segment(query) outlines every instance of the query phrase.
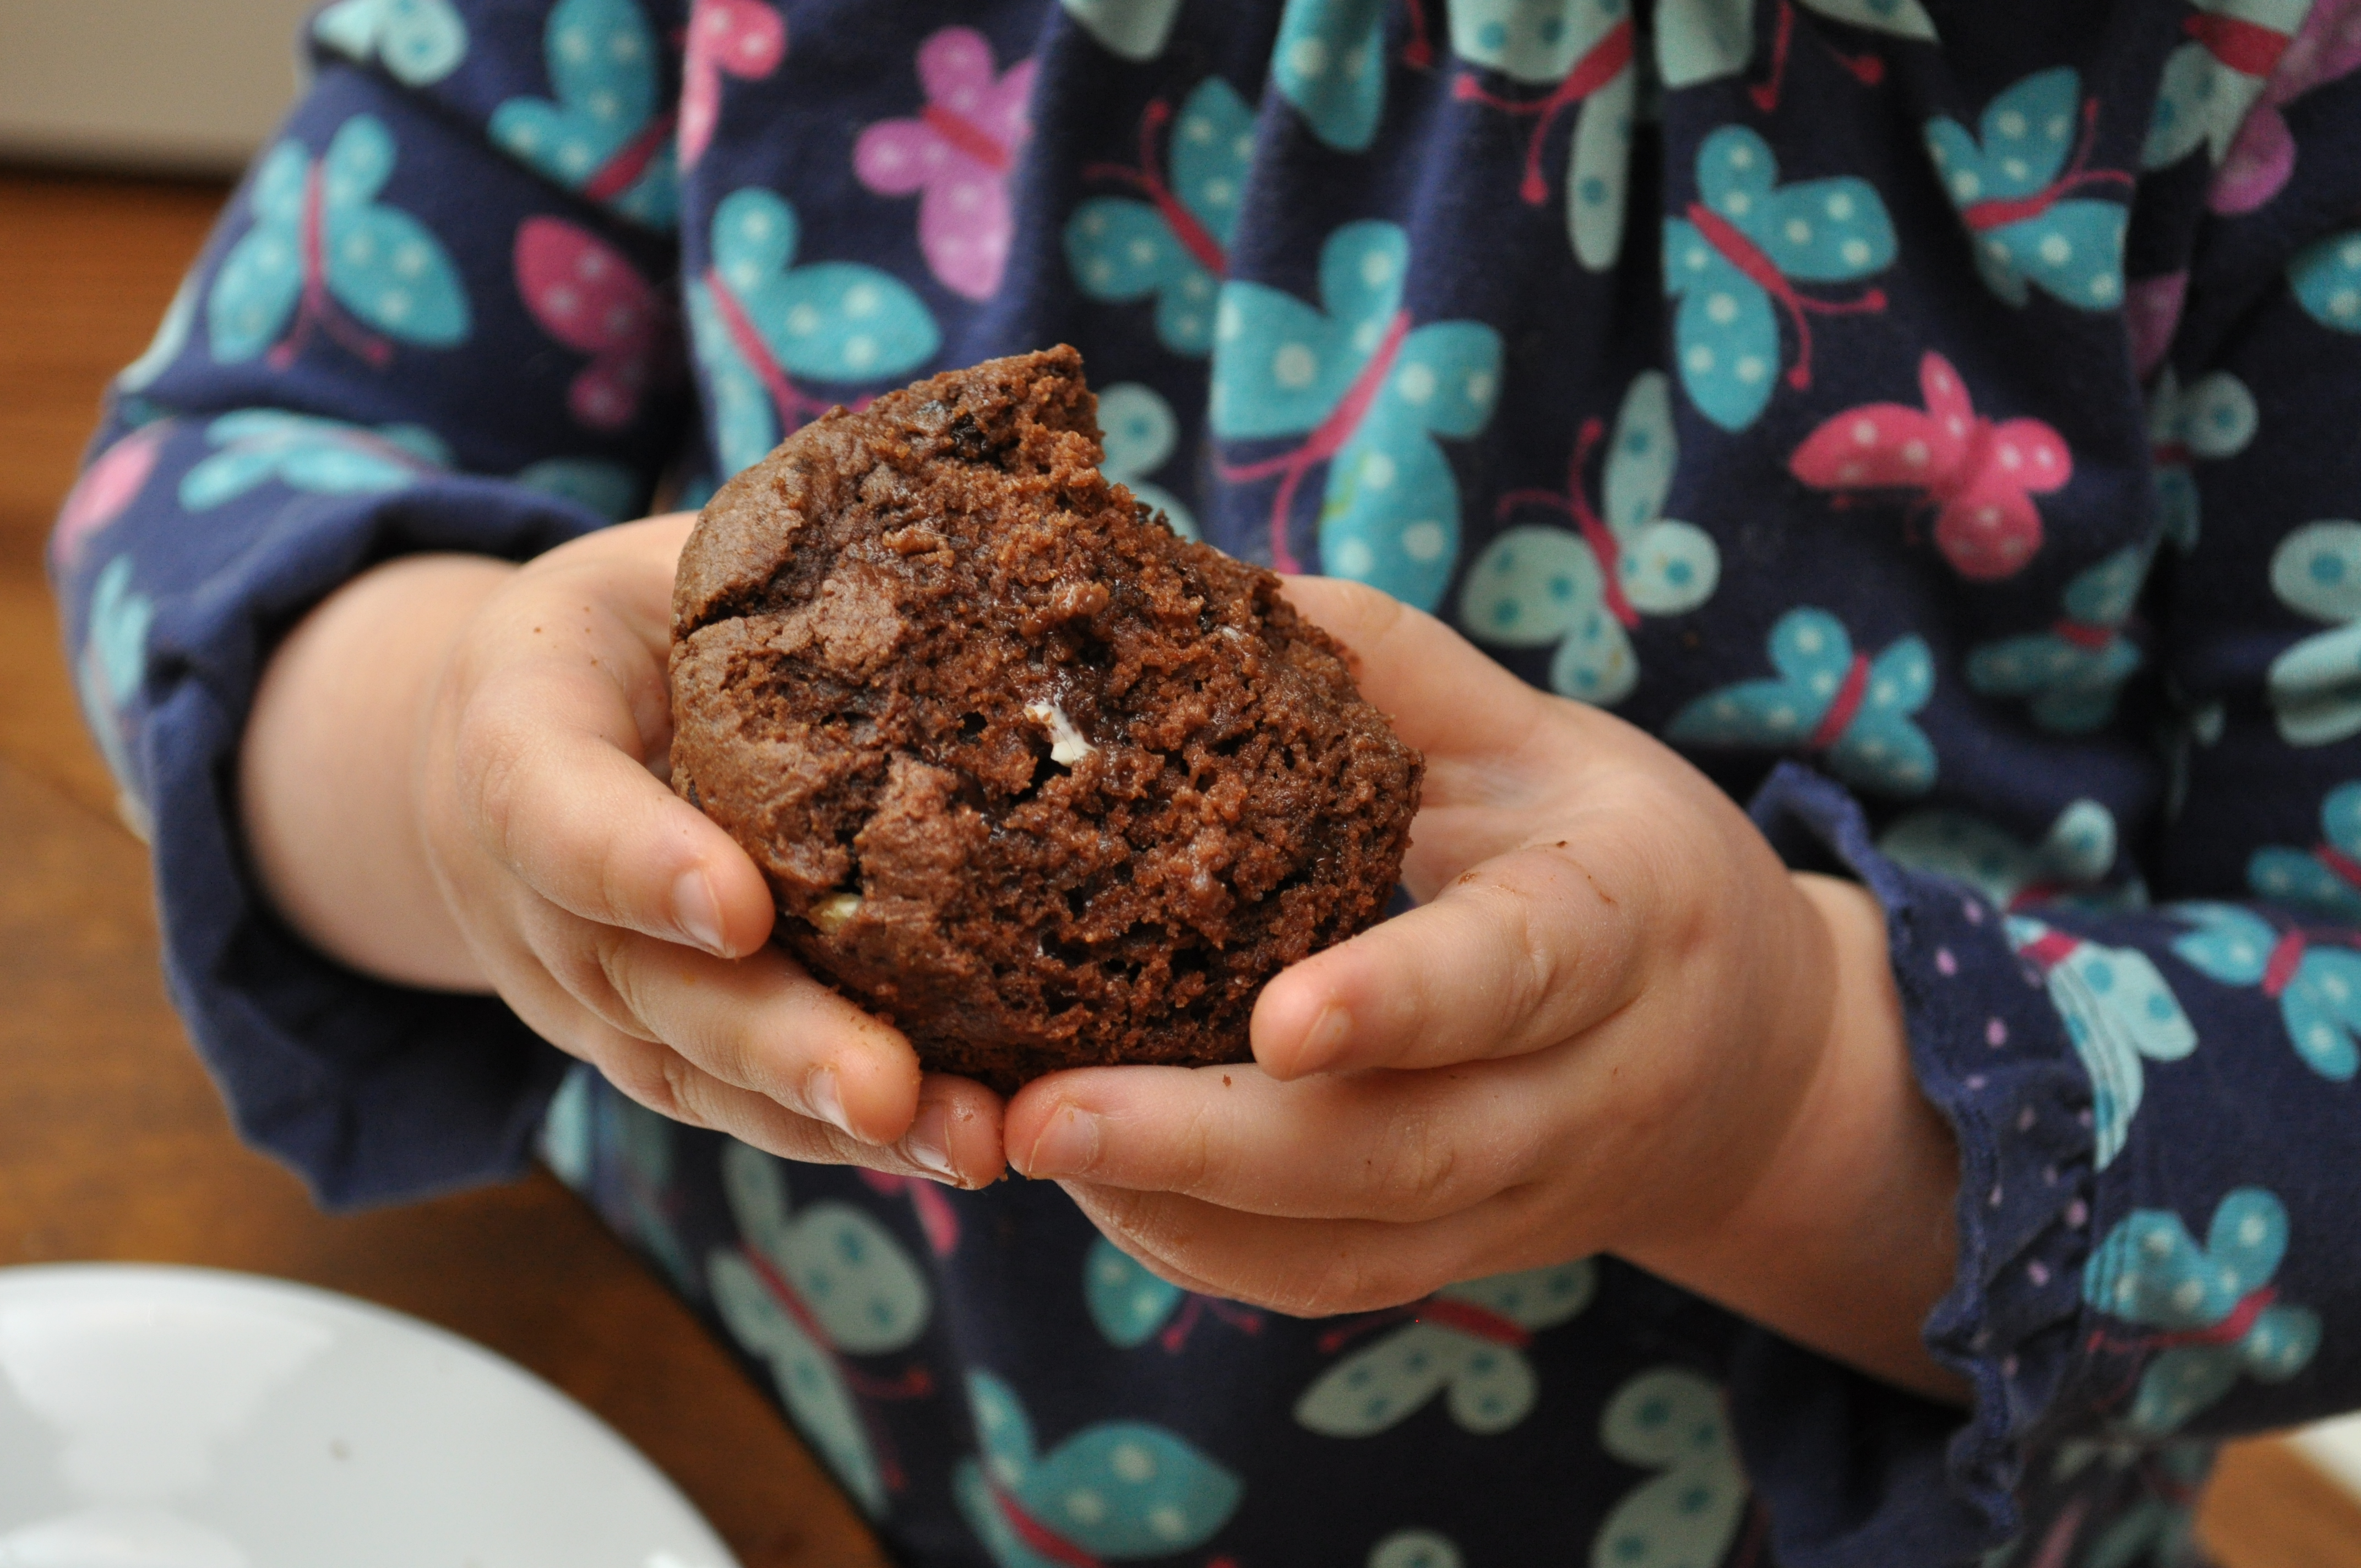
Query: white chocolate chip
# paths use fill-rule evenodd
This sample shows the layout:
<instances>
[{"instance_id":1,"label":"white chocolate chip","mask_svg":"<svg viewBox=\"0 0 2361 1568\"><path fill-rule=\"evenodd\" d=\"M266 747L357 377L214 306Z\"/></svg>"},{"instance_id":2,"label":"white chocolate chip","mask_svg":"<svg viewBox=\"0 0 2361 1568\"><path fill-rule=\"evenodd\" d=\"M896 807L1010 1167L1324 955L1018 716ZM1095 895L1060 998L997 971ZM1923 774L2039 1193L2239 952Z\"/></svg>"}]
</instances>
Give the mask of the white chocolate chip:
<instances>
[{"instance_id":1,"label":"white chocolate chip","mask_svg":"<svg viewBox=\"0 0 2361 1568\"><path fill-rule=\"evenodd\" d=\"M810 923L825 936L835 936L860 913L863 903L862 895L851 893L840 893L832 895L815 905L807 916Z\"/></svg>"},{"instance_id":2,"label":"white chocolate chip","mask_svg":"<svg viewBox=\"0 0 2361 1568\"><path fill-rule=\"evenodd\" d=\"M1094 751L1057 703L1037 701L1027 706L1025 711L1027 718L1048 729L1051 741L1050 759L1058 764L1071 766Z\"/></svg>"}]
</instances>

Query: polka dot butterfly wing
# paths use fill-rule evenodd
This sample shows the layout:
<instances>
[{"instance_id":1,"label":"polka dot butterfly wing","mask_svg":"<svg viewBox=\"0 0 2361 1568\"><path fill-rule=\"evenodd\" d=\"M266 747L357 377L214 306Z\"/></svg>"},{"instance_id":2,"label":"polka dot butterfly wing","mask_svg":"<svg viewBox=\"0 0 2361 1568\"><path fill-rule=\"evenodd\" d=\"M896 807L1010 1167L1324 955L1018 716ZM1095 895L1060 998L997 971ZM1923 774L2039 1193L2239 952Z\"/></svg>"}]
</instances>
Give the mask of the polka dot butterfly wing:
<instances>
[{"instance_id":1,"label":"polka dot butterfly wing","mask_svg":"<svg viewBox=\"0 0 2361 1568\"><path fill-rule=\"evenodd\" d=\"M2150 959L2136 948L2103 946L2027 916L2011 916L2005 928L2012 949L2041 977L2050 1001L2092 1083L2095 1165L2103 1168L2120 1152L2144 1094L2144 1060L2170 1061L2185 1058L2195 1050L2199 1038L2168 982Z\"/></svg>"},{"instance_id":2,"label":"polka dot butterfly wing","mask_svg":"<svg viewBox=\"0 0 2361 1568\"><path fill-rule=\"evenodd\" d=\"M1181 6L1181 0L1060 0L1060 7L1111 53L1134 63L1151 60L1162 53Z\"/></svg>"},{"instance_id":3,"label":"polka dot butterfly wing","mask_svg":"<svg viewBox=\"0 0 2361 1568\"><path fill-rule=\"evenodd\" d=\"M319 11L311 23L313 35L322 44L357 60L378 60L396 80L409 86L425 86L447 77L465 59L469 40L464 19L447 0L338 0Z\"/></svg>"},{"instance_id":4,"label":"polka dot butterfly wing","mask_svg":"<svg viewBox=\"0 0 2361 1568\"><path fill-rule=\"evenodd\" d=\"M734 1143L723 1151L722 1179L745 1245L742 1250L716 1250L708 1258L708 1282L720 1316L742 1346L770 1361L776 1387L801 1431L818 1446L840 1482L873 1518L883 1512L888 1480L840 1354L872 1354L903 1348L918 1337L931 1314L931 1295L925 1277L894 1237L870 1215L841 1202L821 1201L791 1215L780 1161Z\"/></svg>"},{"instance_id":5,"label":"polka dot butterfly wing","mask_svg":"<svg viewBox=\"0 0 2361 1568\"><path fill-rule=\"evenodd\" d=\"M257 222L229 250L209 291L206 314L213 357L236 363L266 352L274 368L290 365L315 330L377 368L390 362L393 341L445 348L465 341L471 327L468 302L456 270L436 236L410 214L374 200L396 168L397 148L393 135L373 115L357 115L342 123L317 160L293 138L276 144L256 170L250 200Z\"/></svg>"},{"instance_id":6,"label":"polka dot butterfly wing","mask_svg":"<svg viewBox=\"0 0 2361 1568\"><path fill-rule=\"evenodd\" d=\"M213 509L273 480L293 490L324 495L354 495L396 490L450 466L450 454L439 437L420 426L392 425L374 429L274 409L234 410L210 422L206 429L207 443L218 448L184 473L177 493L182 508L195 512Z\"/></svg>"},{"instance_id":7,"label":"polka dot butterfly wing","mask_svg":"<svg viewBox=\"0 0 2361 1568\"><path fill-rule=\"evenodd\" d=\"M1895 237L1881 198L1865 181L1844 176L1781 183L1769 143L1747 126L1725 126L1710 134L1699 148L1696 166L1699 199L1664 224L1665 293L1679 300L1675 323L1675 357L1682 386L1701 414L1728 431L1747 429L1768 404L1786 357L1782 343L1782 319L1795 340L1795 357L1784 378L1798 389L1811 384L1812 317L1883 310L1883 295L1875 291L1836 303L1806 296L1795 284L1859 280L1885 269L1895 255Z\"/></svg>"},{"instance_id":8,"label":"polka dot butterfly wing","mask_svg":"<svg viewBox=\"0 0 2361 1568\"><path fill-rule=\"evenodd\" d=\"M2350 1081L2361 1065L2355 1036L2361 1034L2361 955L2345 948L2314 945L2299 927L2276 925L2250 910L2226 904L2193 902L2173 905L2171 912L2197 927L2173 942L2173 951L2198 970L2224 984L2257 987L2278 1002L2291 1047L2312 1070L2331 1081Z\"/></svg>"},{"instance_id":9,"label":"polka dot butterfly wing","mask_svg":"<svg viewBox=\"0 0 2361 1568\"><path fill-rule=\"evenodd\" d=\"M659 115L659 62L655 35L634 0L557 0L544 27L544 58L555 101L528 96L504 101L488 123L494 142L548 176L650 227L669 227L676 218L678 192L673 119Z\"/></svg>"},{"instance_id":10,"label":"polka dot butterfly wing","mask_svg":"<svg viewBox=\"0 0 2361 1568\"><path fill-rule=\"evenodd\" d=\"M1701 529L1661 515L1679 460L1667 377L1651 370L1635 378L1623 400L1606 453L1602 517L1584 498L1583 465L1598 428L1593 421L1577 440L1566 496L1516 491L1501 498L1503 514L1535 504L1567 512L1577 531L1534 525L1521 526L1495 538L1471 567L1460 598L1463 623L1479 639L1512 646L1557 646L1550 680L1560 694L1604 706L1630 695L1640 671L1628 634L1643 615L1683 614L1708 599L1719 583L1719 547Z\"/></svg>"},{"instance_id":11,"label":"polka dot butterfly wing","mask_svg":"<svg viewBox=\"0 0 2361 1568\"><path fill-rule=\"evenodd\" d=\"M1301 570L1289 537L1295 494L1312 466L1328 466L1317 527L1320 565L1329 574L1367 583L1422 609L1436 608L1458 554L1458 486L1436 437L1469 437L1488 425L1498 396L1502 345L1497 331L1477 322L1448 321L1414 327L1400 303L1410 253L1406 236L1393 224L1362 221L1338 228L1323 246L1319 309L1266 285L1233 280L1223 292L1212 377L1211 425L1216 437L1230 441L1305 434L1302 444L1268 460L1218 468L1233 483L1277 477L1270 519L1273 562L1281 571Z\"/></svg>"},{"instance_id":12,"label":"polka dot butterfly wing","mask_svg":"<svg viewBox=\"0 0 2361 1568\"><path fill-rule=\"evenodd\" d=\"M1676 714L1664 732L1671 740L1702 746L1745 748L1823 754L1830 770L1846 782L1876 793L1905 796L1923 793L1934 783L1938 763L1932 745L1912 718L1932 695L1933 663L1923 639L1902 637L1873 658L1856 652L1842 623L1824 610L1801 606L1784 614L1772 630L1767 649L1776 677L1739 683L1697 698Z\"/></svg>"},{"instance_id":13,"label":"polka dot butterfly wing","mask_svg":"<svg viewBox=\"0 0 2361 1568\"><path fill-rule=\"evenodd\" d=\"M1000 1568L1071 1568L1079 1563L1168 1557L1210 1540L1234 1515L1245 1490L1237 1477L1174 1433L1148 1422L1109 1421L1083 1428L1045 1454L1038 1452L1032 1424L1013 1387L987 1372L970 1375L968 1391L982 1455L956 1465L953 1490L961 1514Z\"/></svg>"},{"instance_id":14,"label":"polka dot butterfly wing","mask_svg":"<svg viewBox=\"0 0 2361 1568\"><path fill-rule=\"evenodd\" d=\"M1788 467L1805 484L1840 495L1902 493L1935 509L1934 543L1956 572L1974 581L1991 581L2012 576L2038 552L2044 532L2034 495L2061 488L2071 477L2071 456L2061 436L2039 419L2017 418L1995 423L1977 414L1960 374L1941 355L1928 352L1918 365L1923 409L1885 402L1860 405L1825 421L1795 449Z\"/></svg>"},{"instance_id":15,"label":"polka dot butterfly wing","mask_svg":"<svg viewBox=\"0 0 2361 1568\"><path fill-rule=\"evenodd\" d=\"M1971 649L1965 666L1970 687L1988 696L2030 698L2029 712L2040 728L2062 734L2084 734L2101 728L2113 718L2121 685L2144 662L2140 650L2121 631L2146 580L2155 547L2152 541L2122 548L2072 579L2063 594L2063 615L2048 630L2004 639Z\"/></svg>"},{"instance_id":16,"label":"polka dot butterfly wing","mask_svg":"<svg viewBox=\"0 0 2361 1568\"><path fill-rule=\"evenodd\" d=\"M1442 1393L1452 1422L1467 1431L1487 1434L1506 1431L1524 1419L1538 1394L1537 1378L1524 1350L1534 1332L1568 1321L1587 1306L1596 1289L1595 1266L1586 1259L1549 1268L1487 1278L1446 1288L1411 1309L1414 1320L1345 1357L1309 1387L1295 1407L1295 1420L1310 1431L1332 1437L1367 1436L1392 1428Z\"/></svg>"},{"instance_id":17,"label":"polka dot butterfly wing","mask_svg":"<svg viewBox=\"0 0 2361 1568\"><path fill-rule=\"evenodd\" d=\"M2083 797L2064 807L2039 845L2029 846L2000 828L1956 811L1935 810L1914 813L1898 820L1878 839L1881 850L1906 867L1948 875L1974 888L2004 910L2071 896L2102 882L2115 862L2118 837L2114 817L2103 804Z\"/></svg>"},{"instance_id":18,"label":"polka dot butterfly wing","mask_svg":"<svg viewBox=\"0 0 2361 1568\"><path fill-rule=\"evenodd\" d=\"M1593 1543L1591 1568L1717 1568L1724 1560L1744 1518L1748 1492L1720 1388L1692 1370L1667 1366L1642 1373L1618 1389L1600 1417L1600 1442L1611 1456L1628 1466L1662 1473L1636 1487L1609 1514Z\"/></svg>"},{"instance_id":19,"label":"polka dot butterfly wing","mask_svg":"<svg viewBox=\"0 0 2361 1568\"><path fill-rule=\"evenodd\" d=\"M1296 108L1315 138L1337 151L1362 152L1374 142L1382 115L1387 87L1386 24L1391 0L1286 0L1272 55L1269 77L1282 98Z\"/></svg>"},{"instance_id":20,"label":"polka dot butterfly wing","mask_svg":"<svg viewBox=\"0 0 2361 1568\"><path fill-rule=\"evenodd\" d=\"M2269 1284L2286 1253L2290 1232L2284 1205L2266 1189L2247 1186L2226 1193L2213 1213L2205 1245L2200 1246L2176 1212L2137 1209L2110 1231L2084 1266L2083 1295L2092 1308L2162 1332L2116 1348L2158 1351L2143 1371L2124 1425L2143 1437L2165 1436L2224 1396L2242 1376L2283 1382L2311 1362L2321 1338L2321 1320L2308 1308L2279 1303Z\"/></svg>"},{"instance_id":21,"label":"polka dot butterfly wing","mask_svg":"<svg viewBox=\"0 0 2361 1568\"><path fill-rule=\"evenodd\" d=\"M2289 266L2290 285L2301 308L2320 324L2344 333L2361 333L2361 228L2326 237L2299 250Z\"/></svg>"},{"instance_id":22,"label":"polka dot butterfly wing","mask_svg":"<svg viewBox=\"0 0 2361 1568\"><path fill-rule=\"evenodd\" d=\"M935 31L920 43L914 66L928 101L917 116L880 121L863 131L854 148L853 167L863 185L884 195L920 193L917 233L921 250L934 277L952 292L975 302L989 299L999 288L1016 224L1008 186L1030 128L1027 107L1036 67L1028 59L997 72L989 39L971 27L950 27Z\"/></svg>"},{"instance_id":23,"label":"polka dot butterfly wing","mask_svg":"<svg viewBox=\"0 0 2361 1568\"><path fill-rule=\"evenodd\" d=\"M2324 797L2320 813L2322 839L2309 850L2269 845L2257 850L2248 861L2247 885L2260 897L2342 922L2361 923L2361 783L2348 783L2333 788Z\"/></svg>"},{"instance_id":24,"label":"polka dot butterfly wing","mask_svg":"<svg viewBox=\"0 0 2361 1568\"><path fill-rule=\"evenodd\" d=\"M1174 353L1201 357L1212 349L1215 305L1254 149L1252 112L1227 82L1214 75L1202 82L1183 101L1163 159L1159 158L1156 140L1170 112L1159 98L1143 113L1137 167L1111 163L1091 164L1083 170L1086 182L1128 185L1138 196L1095 195L1079 204L1063 231L1062 244L1077 285L1087 297L1118 303L1153 297L1157 338Z\"/></svg>"},{"instance_id":25,"label":"polka dot butterfly wing","mask_svg":"<svg viewBox=\"0 0 2361 1568\"><path fill-rule=\"evenodd\" d=\"M1108 477L1125 485L1138 501L1162 513L1175 532L1184 539L1198 540L1202 535L1192 511L1177 495L1148 479L1169 461L1178 446L1180 426L1168 400L1144 383L1121 382L1102 389L1098 395L1098 416L1104 451L1102 470Z\"/></svg>"},{"instance_id":26,"label":"polka dot butterfly wing","mask_svg":"<svg viewBox=\"0 0 2361 1568\"><path fill-rule=\"evenodd\" d=\"M2281 738L2295 746L2322 746L2361 732L2361 522L2332 519L2307 524L2288 535L2274 551L2269 574L2274 593L2288 608L2334 629L2302 639L2275 657L2267 676L2267 692Z\"/></svg>"},{"instance_id":27,"label":"polka dot butterfly wing","mask_svg":"<svg viewBox=\"0 0 2361 1568\"><path fill-rule=\"evenodd\" d=\"M724 73L752 82L769 76L785 58L787 43L785 24L778 13L761 0L696 0L687 27L675 149L679 169L694 169L709 145L719 117Z\"/></svg>"},{"instance_id":28,"label":"polka dot butterfly wing","mask_svg":"<svg viewBox=\"0 0 2361 1568\"><path fill-rule=\"evenodd\" d=\"M1665 85L1677 88L1736 74L1747 69L1754 55L1754 0L1659 0L1654 27L1657 70ZM1775 21L1769 79L1750 91L1757 107L1766 114L1774 111L1795 23L1794 5L1845 25L1878 34L1932 42L1938 37L1932 18L1918 0L1773 0ZM1883 80L1883 64L1874 56L1858 57L1838 54L1837 62L1867 85Z\"/></svg>"},{"instance_id":29,"label":"polka dot butterfly wing","mask_svg":"<svg viewBox=\"0 0 2361 1568\"><path fill-rule=\"evenodd\" d=\"M593 357L569 386L566 404L577 422L594 430L609 431L626 426L637 413L664 337L665 312L654 290L620 253L588 231L561 219L536 215L519 226L513 248L513 268L520 293L537 322L555 340Z\"/></svg>"},{"instance_id":30,"label":"polka dot butterfly wing","mask_svg":"<svg viewBox=\"0 0 2361 1568\"><path fill-rule=\"evenodd\" d=\"M1180 1288L1158 1277L1101 1236L1093 1241L1084 1264L1084 1300L1093 1322L1109 1343L1120 1348L1132 1348L1148 1341L1169 1319L1187 1294Z\"/></svg>"},{"instance_id":31,"label":"polka dot butterfly wing","mask_svg":"<svg viewBox=\"0 0 2361 1568\"><path fill-rule=\"evenodd\" d=\"M2158 85L2141 159L2144 169L2166 168L2204 147L2212 162L2221 163L2314 0L2192 0L2193 13L2185 25L2191 38L2168 56Z\"/></svg>"},{"instance_id":32,"label":"polka dot butterfly wing","mask_svg":"<svg viewBox=\"0 0 2361 1568\"><path fill-rule=\"evenodd\" d=\"M837 400L802 390L797 378L842 387L900 378L929 358L939 345L939 331L924 303L906 284L877 268L850 261L793 266L801 233L793 205L764 189L748 188L734 192L717 206L712 223L711 264L686 290L694 345L711 384L716 444L726 471L734 472L762 458L779 440Z\"/></svg>"},{"instance_id":33,"label":"polka dot butterfly wing","mask_svg":"<svg viewBox=\"0 0 2361 1568\"><path fill-rule=\"evenodd\" d=\"M2216 214L2235 214L2257 210L2283 190L2293 174L2298 144L2280 109L2297 97L2361 68L2361 6L2353 0L2315 0L2266 82L2259 100L2239 127L2209 191L2208 204Z\"/></svg>"},{"instance_id":34,"label":"polka dot butterfly wing","mask_svg":"<svg viewBox=\"0 0 2361 1568\"><path fill-rule=\"evenodd\" d=\"M2220 460L2246 450L2258 428L2257 403L2242 380L2229 371L2215 371L2183 388L2173 367L2164 367L2150 396L2148 430L2158 508L2164 536L2184 552L2194 549L2200 534L2202 503L2192 467L2196 460Z\"/></svg>"},{"instance_id":35,"label":"polka dot butterfly wing","mask_svg":"<svg viewBox=\"0 0 2361 1568\"><path fill-rule=\"evenodd\" d=\"M1979 269L1994 292L2013 305L2026 303L2029 285L2038 287L2067 306L2087 311L2114 310L2124 299L2123 253L2129 210L2124 203L2077 193L2107 185L2129 186L2120 171L2086 170L2087 147L2077 138L2092 121L2081 104L2081 78L2070 66L2027 75L1989 104L1974 134L1948 116L1928 120L1925 134L1938 176L1971 236Z\"/></svg>"},{"instance_id":36,"label":"polka dot butterfly wing","mask_svg":"<svg viewBox=\"0 0 2361 1568\"><path fill-rule=\"evenodd\" d=\"M1625 0L1465 0L1447 8L1453 51L1457 57L1524 86L1550 88L1545 97L1512 98L1491 93L1471 75L1454 82L1455 96L1532 120L1520 194L1528 204L1539 205L1548 194L1542 172L1543 143L1561 112L1575 107L1575 126L1566 154L1565 214L1569 239L1582 266L1596 272L1612 267L1620 250L1637 84L1633 65L1634 25Z\"/></svg>"}]
</instances>

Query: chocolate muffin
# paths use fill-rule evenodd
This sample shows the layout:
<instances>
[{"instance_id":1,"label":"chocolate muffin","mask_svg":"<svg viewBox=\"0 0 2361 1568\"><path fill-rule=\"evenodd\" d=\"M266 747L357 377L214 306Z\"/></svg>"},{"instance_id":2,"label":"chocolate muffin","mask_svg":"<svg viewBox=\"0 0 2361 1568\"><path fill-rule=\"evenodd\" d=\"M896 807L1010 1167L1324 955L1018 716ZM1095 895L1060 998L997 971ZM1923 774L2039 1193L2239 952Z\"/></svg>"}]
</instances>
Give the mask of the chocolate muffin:
<instances>
[{"instance_id":1,"label":"chocolate muffin","mask_svg":"<svg viewBox=\"0 0 2361 1568\"><path fill-rule=\"evenodd\" d=\"M680 558L672 623L673 785L744 845L774 889L780 940L817 974L904 1029L928 1069L971 1075L1004 1091L1052 1069L1095 1063L1246 1060L1255 995L1278 970L1374 922L1397 879L1423 765L1357 694L1338 645L1287 606L1274 575L1183 539L1099 471L1100 436L1078 353L1063 347L949 373L811 423L714 495Z\"/></svg>"}]
</instances>

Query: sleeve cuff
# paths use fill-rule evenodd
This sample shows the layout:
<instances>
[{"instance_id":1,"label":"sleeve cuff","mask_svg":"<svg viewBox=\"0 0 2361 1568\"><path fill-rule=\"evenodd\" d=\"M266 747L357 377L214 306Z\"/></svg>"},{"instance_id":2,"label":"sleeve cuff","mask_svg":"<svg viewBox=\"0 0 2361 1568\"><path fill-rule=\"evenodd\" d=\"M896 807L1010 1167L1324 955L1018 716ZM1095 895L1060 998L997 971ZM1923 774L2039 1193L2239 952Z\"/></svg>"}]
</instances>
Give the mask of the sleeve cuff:
<instances>
[{"instance_id":1,"label":"sleeve cuff","mask_svg":"<svg viewBox=\"0 0 2361 1568\"><path fill-rule=\"evenodd\" d=\"M2010 948L2001 910L1957 882L1904 869L1874 848L1861 807L1833 781L1791 762L1773 773L1750 807L1755 821L1792 868L1850 872L1877 896L1886 914L1893 961L1919 1086L1953 1128L1960 1154L1957 1276L1922 1331L1931 1354L1969 1381L1972 1403L1966 1412L1894 1388L1759 1331L1748 1335L1730 1368L1733 1417L1749 1472L1771 1510L1777 1560L1790 1568L1885 1568L1894 1563L1969 1563L2023 1530L2018 1499L2031 1442L2065 1409L2079 1367L2080 1277L2089 1248L2094 1176L2091 1085L2039 980Z\"/></svg>"}]
</instances>

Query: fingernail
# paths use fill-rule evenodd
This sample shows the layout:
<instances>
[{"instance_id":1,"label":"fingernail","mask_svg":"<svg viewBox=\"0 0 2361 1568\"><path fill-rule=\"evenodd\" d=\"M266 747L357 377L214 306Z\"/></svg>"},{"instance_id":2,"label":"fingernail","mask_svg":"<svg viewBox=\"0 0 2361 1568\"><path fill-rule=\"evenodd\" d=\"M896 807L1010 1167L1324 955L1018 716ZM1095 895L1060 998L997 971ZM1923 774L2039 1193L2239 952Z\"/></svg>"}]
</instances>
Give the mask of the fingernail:
<instances>
[{"instance_id":1,"label":"fingernail","mask_svg":"<svg viewBox=\"0 0 2361 1568\"><path fill-rule=\"evenodd\" d=\"M1085 1173L1097 1162L1100 1147L1100 1132L1097 1119L1070 1103L1060 1105L1035 1143L1022 1168L1027 1176L1041 1179L1076 1176Z\"/></svg>"},{"instance_id":2,"label":"fingernail","mask_svg":"<svg viewBox=\"0 0 2361 1568\"><path fill-rule=\"evenodd\" d=\"M1333 1003L1324 1007L1305 1036L1292 1065L1299 1075L1322 1071L1343 1053L1352 1031L1352 1022L1349 1013L1342 1006Z\"/></svg>"},{"instance_id":3,"label":"fingernail","mask_svg":"<svg viewBox=\"0 0 2361 1568\"><path fill-rule=\"evenodd\" d=\"M845 1112L835 1070L829 1067L820 1067L813 1069L805 1079L803 1094L809 1113L832 1124L848 1135L865 1143L873 1141L862 1137L853 1129Z\"/></svg>"},{"instance_id":4,"label":"fingernail","mask_svg":"<svg viewBox=\"0 0 2361 1568\"><path fill-rule=\"evenodd\" d=\"M708 878L701 867L682 872L675 883L672 900L675 925L693 944L718 956L726 957L719 905Z\"/></svg>"},{"instance_id":5,"label":"fingernail","mask_svg":"<svg viewBox=\"0 0 2361 1568\"><path fill-rule=\"evenodd\" d=\"M911 1125L901 1142L902 1152L915 1163L955 1185L959 1181L948 1150L950 1108L939 1102L921 1103Z\"/></svg>"}]
</instances>

